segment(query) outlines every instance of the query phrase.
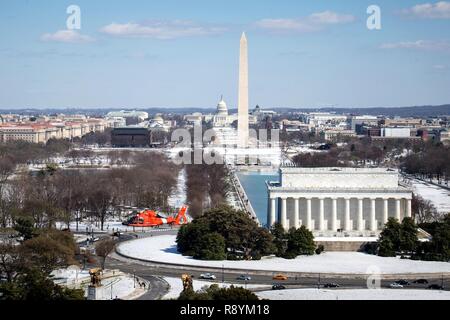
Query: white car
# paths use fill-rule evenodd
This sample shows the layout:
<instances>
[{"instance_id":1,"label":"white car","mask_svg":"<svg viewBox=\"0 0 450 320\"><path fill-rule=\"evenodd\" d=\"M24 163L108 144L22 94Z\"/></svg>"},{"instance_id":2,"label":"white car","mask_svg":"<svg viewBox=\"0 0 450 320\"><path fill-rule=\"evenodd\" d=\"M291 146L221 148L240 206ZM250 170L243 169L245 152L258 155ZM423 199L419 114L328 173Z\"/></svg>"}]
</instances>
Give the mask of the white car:
<instances>
[{"instance_id":1,"label":"white car","mask_svg":"<svg viewBox=\"0 0 450 320\"><path fill-rule=\"evenodd\" d=\"M390 288L403 288L403 285L396 283L392 283L388 286L390 286Z\"/></svg>"},{"instance_id":2,"label":"white car","mask_svg":"<svg viewBox=\"0 0 450 320\"><path fill-rule=\"evenodd\" d=\"M202 279L215 280L216 278L217 277L213 274L209 273L204 273L206 274L201 274L200 277Z\"/></svg>"}]
</instances>

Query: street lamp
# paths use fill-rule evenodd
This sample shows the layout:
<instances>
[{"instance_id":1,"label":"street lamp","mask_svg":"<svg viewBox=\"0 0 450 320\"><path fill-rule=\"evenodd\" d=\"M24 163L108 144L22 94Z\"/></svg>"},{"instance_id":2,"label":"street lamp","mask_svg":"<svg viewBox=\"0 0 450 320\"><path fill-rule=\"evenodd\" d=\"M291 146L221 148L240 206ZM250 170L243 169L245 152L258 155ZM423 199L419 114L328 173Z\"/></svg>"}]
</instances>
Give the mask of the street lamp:
<instances>
[{"instance_id":1,"label":"street lamp","mask_svg":"<svg viewBox=\"0 0 450 320\"><path fill-rule=\"evenodd\" d=\"M133 274L134 284L134 288L136 288L136 282L135 269L133 269Z\"/></svg>"}]
</instances>

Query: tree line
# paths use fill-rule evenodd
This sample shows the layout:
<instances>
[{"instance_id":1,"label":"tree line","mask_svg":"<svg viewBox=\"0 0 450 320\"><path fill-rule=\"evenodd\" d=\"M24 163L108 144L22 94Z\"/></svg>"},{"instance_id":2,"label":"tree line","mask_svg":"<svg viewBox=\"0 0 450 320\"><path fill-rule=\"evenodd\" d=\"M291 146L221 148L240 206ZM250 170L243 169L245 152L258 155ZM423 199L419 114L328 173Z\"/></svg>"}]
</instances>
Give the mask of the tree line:
<instances>
[{"instance_id":1,"label":"tree line","mask_svg":"<svg viewBox=\"0 0 450 320\"><path fill-rule=\"evenodd\" d=\"M279 223L270 230L261 227L244 212L235 210L228 206L222 205L216 208L206 211L203 215L196 218L189 224L181 227L177 236L177 250L184 255L192 256L196 259L205 260L258 260L265 256L274 254L287 259L292 259L300 255L311 255L322 252L323 248L316 248L313 234L303 226L297 229L292 228L287 233Z\"/></svg>"},{"instance_id":2,"label":"tree line","mask_svg":"<svg viewBox=\"0 0 450 320\"><path fill-rule=\"evenodd\" d=\"M0 242L0 275L4 276L4 281L0 282L0 300L25 300L29 301L58 300L84 300L84 291L80 289L72 289L61 287L53 282L51 272L56 269L66 267L73 264L77 264L75 257L77 247L71 233L56 230L42 229L35 229L29 221L18 219L16 229L21 239L17 244L15 239L11 239Z\"/></svg>"},{"instance_id":3,"label":"tree line","mask_svg":"<svg viewBox=\"0 0 450 320\"><path fill-rule=\"evenodd\" d=\"M189 212L192 217L200 216L205 209L217 207L221 204L226 203L226 198L231 189L231 184L229 178L229 172L227 168L224 164L189 164L185 165L187 178L186 184L187 192L187 202L189 206Z\"/></svg>"},{"instance_id":4,"label":"tree line","mask_svg":"<svg viewBox=\"0 0 450 320\"><path fill-rule=\"evenodd\" d=\"M0 226L5 227L12 226L17 218L27 218L37 227L53 228L59 220L69 225L72 221L79 221L83 218L90 217L100 222L100 226L103 231L105 221L108 215L115 213L119 206L147 207L164 210L169 210L168 198L176 186L179 168L163 155L158 153L141 153L133 156L133 166L101 170L93 169L71 169L65 170L49 164L45 169L35 172L14 172L14 167L3 167L0 183Z\"/></svg>"},{"instance_id":5,"label":"tree line","mask_svg":"<svg viewBox=\"0 0 450 320\"><path fill-rule=\"evenodd\" d=\"M428 178L432 176L437 176L438 180L444 179L449 181L450 175L450 146L446 146L441 144L426 144L416 152L409 155L404 158L401 165L404 171L409 174L419 175L423 178Z\"/></svg>"},{"instance_id":6,"label":"tree line","mask_svg":"<svg viewBox=\"0 0 450 320\"><path fill-rule=\"evenodd\" d=\"M393 257L399 255L417 260L442 261L446 262L450 260L450 214L448 214L439 221L424 223L417 225L412 218L405 218L400 222L394 218L389 219L380 235L376 250L378 255L386 257ZM431 235L431 239L427 241L419 241L418 236L418 230L419 226Z\"/></svg>"}]
</instances>

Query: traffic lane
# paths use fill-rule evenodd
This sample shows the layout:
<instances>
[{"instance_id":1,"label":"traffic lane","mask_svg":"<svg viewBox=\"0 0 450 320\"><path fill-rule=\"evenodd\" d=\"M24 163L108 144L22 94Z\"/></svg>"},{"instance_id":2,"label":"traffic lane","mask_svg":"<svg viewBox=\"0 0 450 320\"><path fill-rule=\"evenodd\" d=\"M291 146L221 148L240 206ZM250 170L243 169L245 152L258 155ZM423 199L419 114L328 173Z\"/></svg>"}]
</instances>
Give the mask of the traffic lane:
<instances>
[{"instance_id":1,"label":"traffic lane","mask_svg":"<svg viewBox=\"0 0 450 320\"><path fill-rule=\"evenodd\" d=\"M227 272L225 268L223 272L214 273L216 280L211 283L221 283L221 282L246 284L259 284L272 285L276 283L280 283L284 285L293 286L301 286L313 288L317 287L319 282L322 286L327 283L337 283L340 288L367 288L373 285L366 280L358 278L352 279L336 278L320 275L316 277L291 277L286 280L273 280L272 276L262 275L250 275L251 279L250 281L237 280L239 274ZM207 272L192 270L187 268L181 269L162 266L150 266L132 262L108 258L107 263L108 268L115 268L131 274L135 273L136 275L144 278L154 276L180 278L182 274L190 274L197 280L208 281L204 279L200 279L200 275ZM403 287L414 289L425 289L431 284L443 285L447 291L450 287L450 279L446 278L442 278L428 278L428 284L414 284L411 280L410 285ZM379 285L383 288L390 288L390 284L401 279L401 275L399 278L394 280L381 280ZM247 275L243 271L242 275Z\"/></svg>"},{"instance_id":2,"label":"traffic lane","mask_svg":"<svg viewBox=\"0 0 450 320\"><path fill-rule=\"evenodd\" d=\"M186 273L192 275L195 280L208 281L205 279L200 279L201 274L206 272L184 269L183 270L163 267L159 267L157 268L136 263L127 262L110 258L108 258L106 263L109 268L115 268L131 274L135 273L138 276L145 278L153 275L165 277L181 278L181 275ZM322 284L334 282L346 287L367 287L367 282L363 279L349 279L327 278L326 279L299 277L297 279L289 278L285 281L273 280L272 276L260 275L251 275L251 280L246 283L249 284L261 284L272 285L275 283L282 283L288 285L302 285L310 287L316 287L319 280ZM241 280L237 280L238 274L234 273L228 273L225 269L223 273L215 273L216 279L215 281L209 281L212 283L219 283L223 282L244 284L245 286L246 281Z\"/></svg>"}]
</instances>

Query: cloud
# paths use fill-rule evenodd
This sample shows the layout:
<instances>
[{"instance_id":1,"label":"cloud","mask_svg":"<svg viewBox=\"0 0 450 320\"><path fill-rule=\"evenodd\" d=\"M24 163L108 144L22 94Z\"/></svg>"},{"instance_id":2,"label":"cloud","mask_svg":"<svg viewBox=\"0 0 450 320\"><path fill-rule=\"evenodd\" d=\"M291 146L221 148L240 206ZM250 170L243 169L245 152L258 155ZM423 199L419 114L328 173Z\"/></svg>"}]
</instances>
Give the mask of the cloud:
<instances>
[{"instance_id":1,"label":"cloud","mask_svg":"<svg viewBox=\"0 0 450 320\"><path fill-rule=\"evenodd\" d=\"M445 70L449 68L447 65L437 64L438 65L433 65L433 69L440 70Z\"/></svg>"},{"instance_id":2,"label":"cloud","mask_svg":"<svg viewBox=\"0 0 450 320\"><path fill-rule=\"evenodd\" d=\"M203 36L219 34L225 31L226 29L217 27L205 26L200 26L190 21L180 20L175 20L173 21L151 21L143 23L133 23L131 22L122 24L116 23L112 23L101 28L101 32L112 36L123 37L134 37L151 38L164 40L185 37Z\"/></svg>"},{"instance_id":3,"label":"cloud","mask_svg":"<svg viewBox=\"0 0 450 320\"><path fill-rule=\"evenodd\" d=\"M263 19L256 22L255 25L259 28L271 31L272 32L281 33L290 32L303 33L320 31L326 27L332 25L343 24L352 22L356 20L354 16L346 14L341 14L330 11L323 11L325 12L315 13L303 18L291 19Z\"/></svg>"},{"instance_id":4,"label":"cloud","mask_svg":"<svg viewBox=\"0 0 450 320\"><path fill-rule=\"evenodd\" d=\"M44 41L53 42L76 43L83 43L92 42L95 40L91 37L86 35L83 35L74 30L60 30L54 33L47 33L41 36L41 40Z\"/></svg>"},{"instance_id":5,"label":"cloud","mask_svg":"<svg viewBox=\"0 0 450 320\"><path fill-rule=\"evenodd\" d=\"M386 43L379 46L383 49L411 49L427 51L441 51L450 52L450 41L442 41L420 40L415 41L411 41L392 43Z\"/></svg>"},{"instance_id":6,"label":"cloud","mask_svg":"<svg viewBox=\"0 0 450 320\"><path fill-rule=\"evenodd\" d=\"M403 14L414 17L428 19L450 19L450 2L446 1L441 1L436 3L428 3L420 4L408 9L403 10Z\"/></svg>"}]
</instances>

